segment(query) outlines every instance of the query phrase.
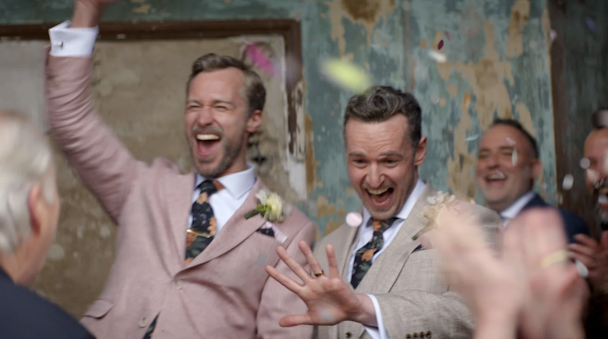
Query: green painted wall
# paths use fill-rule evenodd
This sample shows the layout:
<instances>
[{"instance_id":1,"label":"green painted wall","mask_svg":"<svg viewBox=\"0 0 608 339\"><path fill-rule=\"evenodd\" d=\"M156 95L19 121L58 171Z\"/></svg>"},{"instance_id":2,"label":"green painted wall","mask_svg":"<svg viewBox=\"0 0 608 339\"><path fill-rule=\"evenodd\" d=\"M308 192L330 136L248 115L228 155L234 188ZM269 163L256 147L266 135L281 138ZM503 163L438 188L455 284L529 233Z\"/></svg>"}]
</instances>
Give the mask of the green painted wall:
<instances>
[{"instance_id":1,"label":"green painted wall","mask_svg":"<svg viewBox=\"0 0 608 339\"><path fill-rule=\"evenodd\" d=\"M227 0L223 1L163 0L135 0L121 2L108 9L103 18L108 21L297 18L302 22L303 62L306 98L305 110L312 121L314 159L306 159L316 165L307 203L299 204L319 225L320 233L333 229L341 223L346 212L357 209L359 201L349 184L343 152L342 129L342 112L351 93L331 87L319 74L317 67L320 56L345 56L366 67L373 76L377 84L391 85L413 91L423 107L423 131L429 138L429 154L421 173L422 178L430 181L440 189L455 189L467 193L473 192L471 171L474 159L476 142L465 142L466 137L477 134L488 125L493 116L514 116L523 120L525 125L533 129L539 141L545 172L546 194L550 201L555 201L555 164L548 50L548 17L544 0L326 0ZM3 0L0 4L0 24L55 22L71 17L72 0ZM428 49L436 49L441 38L445 43L443 49L449 59L447 63L439 64L428 57Z\"/></svg>"}]
</instances>

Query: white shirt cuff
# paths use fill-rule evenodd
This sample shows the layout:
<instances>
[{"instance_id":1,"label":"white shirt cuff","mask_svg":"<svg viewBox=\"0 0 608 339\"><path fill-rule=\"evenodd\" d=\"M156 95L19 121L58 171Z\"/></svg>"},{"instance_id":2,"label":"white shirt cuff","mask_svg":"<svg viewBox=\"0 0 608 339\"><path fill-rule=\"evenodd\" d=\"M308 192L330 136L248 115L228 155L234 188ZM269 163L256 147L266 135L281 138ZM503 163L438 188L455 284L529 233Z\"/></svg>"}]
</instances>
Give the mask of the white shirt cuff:
<instances>
[{"instance_id":1,"label":"white shirt cuff","mask_svg":"<svg viewBox=\"0 0 608 339\"><path fill-rule=\"evenodd\" d=\"M48 30L51 42L51 50L50 55L58 57L86 57L92 55L95 42L99 31L99 27L81 28L69 28L71 21L68 20Z\"/></svg>"},{"instance_id":2,"label":"white shirt cuff","mask_svg":"<svg viewBox=\"0 0 608 339\"><path fill-rule=\"evenodd\" d=\"M375 311L378 326L377 328L364 326L367 333L374 339L389 339L388 333L385 329L381 312L379 304L375 296L367 294L372 301Z\"/></svg>"}]
</instances>

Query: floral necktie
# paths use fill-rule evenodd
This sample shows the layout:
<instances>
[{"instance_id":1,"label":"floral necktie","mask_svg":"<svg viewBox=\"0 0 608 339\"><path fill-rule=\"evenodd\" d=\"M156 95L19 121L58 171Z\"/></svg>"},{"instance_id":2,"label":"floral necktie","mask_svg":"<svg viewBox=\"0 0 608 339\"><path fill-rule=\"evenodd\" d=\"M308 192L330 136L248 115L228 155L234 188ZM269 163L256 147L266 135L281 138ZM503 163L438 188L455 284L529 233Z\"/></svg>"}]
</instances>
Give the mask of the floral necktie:
<instances>
[{"instance_id":1,"label":"floral necktie","mask_svg":"<svg viewBox=\"0 0 608 339\"><path fill-rule=\"evenodd\" d=\"M356 251L351 280L351 284L355 290L371 267L374 254L382 248L384 244L383 234L394 222L398 218L392 218L388 220L373 220L372 226L374 230L372 238L367 244Z\"/></svg>"},{"instance_id":2,"label":"floral necktie","mask_svg":"<svg viewBox=\"0 0 608 339\"><path fill-rule=\"evenodd\" d=\"M205 180L198 187L201 192L198 198L193 204L191 209L192 221L191 227L187 230L186 251L186 258L184 264L186 266L198 255L206 248L213 239L217 230L217 221L214 215L212 207L209 203L209 199L211 195L224 188L222 184L216 181ZM143 339L148 339L152 338L159 315L158 314L147 329Z\"/></svg>"}]
</instances>

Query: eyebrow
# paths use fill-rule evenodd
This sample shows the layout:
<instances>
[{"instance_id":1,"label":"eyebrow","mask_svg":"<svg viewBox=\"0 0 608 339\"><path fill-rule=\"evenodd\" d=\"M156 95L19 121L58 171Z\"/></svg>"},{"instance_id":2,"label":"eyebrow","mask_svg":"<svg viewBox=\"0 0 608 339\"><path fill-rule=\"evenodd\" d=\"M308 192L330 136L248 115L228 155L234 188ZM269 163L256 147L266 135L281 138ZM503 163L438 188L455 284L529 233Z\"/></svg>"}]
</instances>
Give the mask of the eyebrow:
<instances>
[{"instance_id":1,"label":"eyebrow","mask_svg":"<svg viewBox=\"0 0 608 339\"><path fill-rule=\"evenodd\" d=\"M234 106L234 104L232 101L228 100L224 100L216 99L217 100L213 100L212 104L224 103L229 105ZM200 105L202 105L200 101L195 99L188 99L187 102L188 104L192 103Z\"/></svg>"},{"instance_id":2,"label":"eyebrow","mask_svg":"<svg viewBox=\"0 0 608 339\"><path fill-rule=\"evenodd\" d=\"M348 155L350 157L364 157L366 156L362 153L356 152L349 152Z\"/></svg>"},{"instance_id":3,"label":"eyebrow","mask_svg":"<svg viewBox=\"0 0 608 339\"><path fill-rule=\"evenodd\" d=\"M401 158L404 156L400 153L396 152L386 152L379 155L382 157L397 157Z\"/></svg>"}]
</instances>

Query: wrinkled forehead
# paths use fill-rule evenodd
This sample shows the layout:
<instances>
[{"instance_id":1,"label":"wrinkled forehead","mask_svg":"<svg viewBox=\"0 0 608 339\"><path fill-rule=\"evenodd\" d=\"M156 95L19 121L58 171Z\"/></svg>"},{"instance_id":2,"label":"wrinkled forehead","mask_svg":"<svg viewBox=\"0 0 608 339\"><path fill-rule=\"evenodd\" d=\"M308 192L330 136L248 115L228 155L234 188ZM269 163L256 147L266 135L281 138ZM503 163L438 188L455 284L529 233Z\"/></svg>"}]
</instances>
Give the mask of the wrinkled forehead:
<instances>
[{"instance_id":1,"label":"wrinkled forehead","mask_svg":"<svg viewBox=\"0 0 608 339\"><path fill-rule=\"evenodd\" d=\"M406 118L400 115L381 122L366 122L356 118L352 118L346 123L345 130L345 145L347 149L354 149L365 150L369 152L376 153L389 150L394 151L400 150L410 146L409 131Z\"/></svg>"}]
</instances>

